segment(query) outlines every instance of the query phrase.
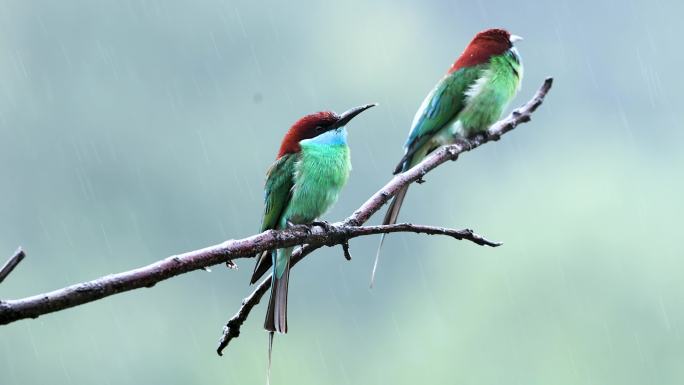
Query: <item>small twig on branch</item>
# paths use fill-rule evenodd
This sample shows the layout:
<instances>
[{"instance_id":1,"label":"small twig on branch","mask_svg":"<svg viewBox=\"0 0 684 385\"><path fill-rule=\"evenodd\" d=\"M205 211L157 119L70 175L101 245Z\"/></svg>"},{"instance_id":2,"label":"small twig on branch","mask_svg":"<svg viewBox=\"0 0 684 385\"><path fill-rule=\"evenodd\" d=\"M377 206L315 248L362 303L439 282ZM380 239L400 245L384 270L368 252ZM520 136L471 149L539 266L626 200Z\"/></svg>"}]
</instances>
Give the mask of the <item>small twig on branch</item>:
<instances>
[{"instance_id":1,"label":"small twig on branch","mask_svg":"<svg viewBox=\"0 0 684 385\"><path fill-rule=\"evenodd\" d=\"M381 189L372 196L358 209L342 223L352 225L362 225L390 199L399 189L410 183L422 181L423 176L433 169L449 160L456 160L461 153L472 150L490 141L498 141L502 135L512 130L521 123L530 122L532 114L543 102L553 83L553 78L549 77L544 82L540 88L528 102L512 112L505 118L499 121L490 127L487 135L477 135L464 143L447 146L435 151L418 164L405 172L397 175ZM239 328L248 316L251 310L266 292L271 285L270 274L253 292L243 303L237 314L233 316L225 327L216 351L220 356L231 340L239 334ZM305 245L293 253L292 260L293 266L311 252L321 246Z\"/></svg>"},{"instance_id":2,"label":"small twig on branch","mask_svg":"<svg viewBox=\"0 0 684 385\"><path fill-rule=\"evenodd\" d=\"M346 232L355 232L359 231L366 235L400 232L410 232L419 234L438 235L444 235L459 240L467 240L482 246L499 247L502 243L490 241L468 229L458 230L440 227L417 225L406 223L389 225L367 226L347 226L338 223L330 225L330 232L342 234ZM244 299L238 312L224 326L217 350L218 355L223 356L222 352L228 345L232 339L239 336L241 326L248 317L251 311L271 286L271 273L267 276L248 297ZM307 244L294 251L292 258L292 267L300 261L307 255L324 245L315 245ZM345 256L349 261L352 257L348 253L348 239L338 243L343 246ZM327 245L332 247L337 243Z\"/></svg>"},{"instance_id":3,"label":"small twig on branch","mask_svg":"<svg viewBox=\"0 0 684 385\"><path fill-rule=\"evenodd\" d=\"M256 290L243 300L240 310L228 321L223 330L223 337L227 341L240 336L240 328L249 315L253 307L257 305L263 296L270 287L271 283L271 277L270 275L260 283ZM219 349L217 354L222 355L222 349Z\"/></svg>"},{"instance_id":4,"label":"small twig on branch","mask_svg":"<svg viewBox=\"0 0 684 385\"><path fill-rule=\"evenodd\" d=\"M344 256L347 261L351 261L352 259L349 248L349 243L347 240L346 242L342 243L342 247Z\"/></svg>"},{"instance_id":5,"label":"small twig on branch","mask_svg":"<svg viewBox=\"0 0 684 385\"><path fill-rule=\"evenodd\" d=\"M20 262L24 259L26 255L23 249L19 247L4 265L0 270L0 283L2 283L7 276L12 273L12 272Z\"/></svg>"}]
</instances>

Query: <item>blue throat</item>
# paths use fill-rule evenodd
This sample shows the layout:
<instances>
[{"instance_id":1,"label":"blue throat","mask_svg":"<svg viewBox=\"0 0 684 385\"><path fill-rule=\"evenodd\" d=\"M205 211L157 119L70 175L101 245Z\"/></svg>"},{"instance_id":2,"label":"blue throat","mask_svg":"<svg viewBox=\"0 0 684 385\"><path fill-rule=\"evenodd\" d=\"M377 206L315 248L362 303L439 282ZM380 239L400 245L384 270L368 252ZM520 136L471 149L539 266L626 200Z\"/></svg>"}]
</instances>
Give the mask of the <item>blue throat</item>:
<instances>
[{"instance_id":1,"label":"blue throat","mask_svg":"<svg viewBox=\"0 0 684 385\"><path fill-rule=\"evenodd\" d=\"M320 145L324 146L335 145L347 145L347 131L345 127L342 127L337 129L331 130L312 138L300 141L300 145Z\"/></svg>"}]
</instances>

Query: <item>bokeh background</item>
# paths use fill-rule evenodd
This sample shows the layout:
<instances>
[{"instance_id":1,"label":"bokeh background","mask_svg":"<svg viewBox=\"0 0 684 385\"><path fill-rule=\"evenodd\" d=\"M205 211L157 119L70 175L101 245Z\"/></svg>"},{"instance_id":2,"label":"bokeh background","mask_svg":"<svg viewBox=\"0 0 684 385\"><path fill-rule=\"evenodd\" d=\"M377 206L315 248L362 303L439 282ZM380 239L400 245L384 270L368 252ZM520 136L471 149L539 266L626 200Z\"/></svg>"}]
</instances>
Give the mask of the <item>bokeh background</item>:
<instances>
[{"instance_id":1,"label":"bokeh background","mask_svg":"<svg viewBox=\"0 0 684 385\"><path fill-rule=\"evenodd\" d=\"M368 101L381 103L349 125L354 171L344 194L325 220L341 220L389 179L418 104L478 30L501 25L526 38L518 45L526 66L524 84L515 106L530 98L546 76L555 76L555 87L530 124L429 174L428 183L412 189L401 218L419 223L471 228L506 245L494 250L438 237L401 234L389 236L375 290L367 288L377 237L352 241L353 262L345 262L339 249L322 249L293 271L290 299L290 334L276 339L272 378L273 384L681 384L684 380L684 250L679 232L683 210L682 97L681 3L669 1L297 1L54 1L2 0L0 8L0 260L22 244L30 256L0 287L0 298L18 298L147 264L166 256L254 233L261 222L263 178L285 130L301 115L326 108L341 111ZM261 329L264 307L260 305L221 359L213 352L222 327L247 293L252 261L241 260L239 272L216 266L210 274L201 271L63 312L0 327L0 383L4 385L57 384L259 384L265 382L267 336Z\"/></svg>"}]
</instances>

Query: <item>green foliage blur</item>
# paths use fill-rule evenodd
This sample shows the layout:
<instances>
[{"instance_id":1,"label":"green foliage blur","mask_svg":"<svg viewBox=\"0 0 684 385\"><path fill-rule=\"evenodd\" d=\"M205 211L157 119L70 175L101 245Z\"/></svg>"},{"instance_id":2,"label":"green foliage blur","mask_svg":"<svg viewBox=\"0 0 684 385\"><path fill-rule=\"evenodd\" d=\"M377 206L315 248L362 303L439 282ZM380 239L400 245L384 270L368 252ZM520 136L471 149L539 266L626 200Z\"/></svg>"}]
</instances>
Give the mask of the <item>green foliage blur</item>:
<instances>
[{"instance_id":1,"label":"green foliage blur","mask_svg":"<svg viewBox=\"0 0 684 385\"><path fill-rule=\"evenodd\" d=\"M439 237L400 234L388 236L375 290L367 289L377 237L351 241L352 261L346 263L339 248L324 248L295 269L290 284L290 334L275 339L272 384L569 384L680 384L684 382L684 254L679 232L684 207L682 97L681 3L607 0L548 2L522 1L312 1L182 0L62 1L9 0L0 2L0 260L22 244L29 256L0 287L0 298L18 298L143 265L169 255L256 233L261 216L263 178L285 130L302 114L325 109L343 110L367 102L381 103L349 125L354 173L338 204L324 219L341 220L389 179L418 104L478 30L502 26L525 38L518 46L525 64L525 78L515 106L531 96L547 75L555 76L555 87L530 124L435 171L409 194L400 219L419 223L471 228L505 245L495 250ZM237 272L216 265L211 273L195 272L157 285L51 315L0 327L0 384L260 384L265 382L267 335L262 331L263 303L221 359L213 352L222 327L248 293L252 261L240 260Z\"/></svg>"}]
</instances>

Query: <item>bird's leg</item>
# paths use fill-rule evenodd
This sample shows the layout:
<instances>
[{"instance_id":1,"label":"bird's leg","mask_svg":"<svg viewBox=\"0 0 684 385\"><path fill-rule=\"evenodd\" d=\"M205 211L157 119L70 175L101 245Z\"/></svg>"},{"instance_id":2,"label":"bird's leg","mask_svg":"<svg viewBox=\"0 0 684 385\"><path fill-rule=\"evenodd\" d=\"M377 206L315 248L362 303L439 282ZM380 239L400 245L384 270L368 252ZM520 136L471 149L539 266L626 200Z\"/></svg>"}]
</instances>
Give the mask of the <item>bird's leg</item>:
<instances>
[{"instance_id":1,"label":"bird's leg","mask_svg":"<svg viewBox=\"0 0 684 385\"><path fill-rule=\"evenodd\" d=\"M471 142L467 139L461 137L457 137L455 138L454 139L454 144L456 144L463 148L465 151L469 151L473 148ZM486 132L484 133L485 137L489 134Z\"/></svg>"},{"instance_id":2,"label":"bird's leg","mask_svg":"<svg viewBox=\"0 0 684 385\"><path fill-rule=\"evenodd\" d=\"M286 223L288 229L297 229L307 231L307 235L312 233L312 227L316 226L322 228L326 232L330 232L332 228L329 222L325 221L313 221L308 224L295 224L288 220Z\"/></svg>"},{"instance_id":3,"label":"bird's leg","mask_svg":"<svg viewBox=\"0 0 684 385\"><path fill-rule=\"evenodd\" d=\"M328 221L314 221L310 223L311 226L315 226L320 227L326 232L330 232L332 229L332 227Z\"/></svg>"},{"instance_id":4,"label":"bird's leg","mask_svg":"<svg viewBox=\"0 0 684 385\"><path fill-rule=\"evenodd\" d=\"M286 223L287 229L300 230L304 230L310 233L310 229L308 225L304 224L296 224L292 222L289 220L287 220Z\"/></svg>"}]
</instances>

